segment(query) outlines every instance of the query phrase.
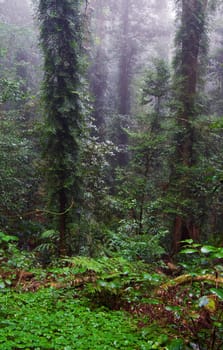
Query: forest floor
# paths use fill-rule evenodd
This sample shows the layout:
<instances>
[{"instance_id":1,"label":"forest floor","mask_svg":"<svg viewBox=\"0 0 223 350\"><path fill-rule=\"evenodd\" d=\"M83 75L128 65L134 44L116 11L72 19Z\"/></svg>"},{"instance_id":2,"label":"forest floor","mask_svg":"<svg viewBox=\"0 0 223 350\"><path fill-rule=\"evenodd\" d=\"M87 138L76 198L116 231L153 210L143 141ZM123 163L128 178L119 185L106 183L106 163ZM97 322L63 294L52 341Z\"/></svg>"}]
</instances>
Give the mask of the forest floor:
<instances>
[{"instance_id":1,"label":"forest floor","mask_svg":"<svg viewBox=\"0 0 223 350\"><path fill-rule=\"evenodd\" d=\"M138 350L156 349L177 350L185 349L206 350L223 350L222 336L223 332L223 294L221 278L211 274L196 275L188 274L168 277L160 272L142 273L138 274L114 270L103 274L98 270L98 265L93 263L90 269L79 269L78 273L70 266L47 269L33 269L29 271L17 269L4 269L0 271L1 279L0 310L0 349L4 350L23 349L29 350L47 349L70 350L74 349L87 350L125 349Z\"/></svg>"}]
</instances>

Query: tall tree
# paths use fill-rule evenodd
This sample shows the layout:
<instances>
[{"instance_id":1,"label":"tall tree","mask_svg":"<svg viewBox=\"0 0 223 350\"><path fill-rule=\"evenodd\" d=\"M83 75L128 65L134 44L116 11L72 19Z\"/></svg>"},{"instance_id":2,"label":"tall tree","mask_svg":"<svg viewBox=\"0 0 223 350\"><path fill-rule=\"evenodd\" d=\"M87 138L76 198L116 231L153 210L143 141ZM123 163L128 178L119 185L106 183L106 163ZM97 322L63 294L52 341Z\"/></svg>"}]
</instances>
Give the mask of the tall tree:
<instances>
[{"instance_id":1,"label":"tall tree","mask_svg":"<svg viewBox=\"0 0 223 350\"><path fill-rule=\"evenodd\" d=\"M39 16L41 27L41 42L44 54L45 61L44 65L45 71L44 85L45 117L45 150L44 154L46 163L47 183L46 190L49 194L50 199L49 204L50 210L57 212L56 218L56 222L59 233L59 240L58 251L60 255L69 253L70 224L75 221L75 214L78 210L78 204L80 192L80 184L78 172L79 142L81 131L81 124L80 101L78 89L80 84L79 77L79 62L81 35L80 4L78 0L74 1L68 0L40 0L39 7ZM73 200L76 205L71 205Z\"/></svg>"},{"instance_id":2,"label":"tall tree","mask_svg":"<svg viewBox=\"0 0 223 350\"><path fill-rule=\"evenodd\" d=\"M196 107L198 85L199 69L199 56L201 49L202 38L205 32L205 27L207 7L208 0L183 0L180 2L181 18L181 26L177 38L177 48L178 50L176 58L176 92L177 102L176 119L178 130L176 141L176 146L175 163L172 178L173 185L177 187L178 194L180 193L178 200L177 214L175 218L174 229L174 250L177 250L178 244L180 240L190 238L197 240L199 237L199 227L195 212L195 205L197 193L194 193L192 176L193 168L196 164L195 137L194 122L198 114ZM180 209L180 203L183 203Z\"/></svg>"},{"instance_id":3,"label":"tall tree","mask_svg":"<svg viewBox=\"0 0 223 350\"><path fill-rule=\"evenodd\" d=\"M133 53L132 42L130 32L130 20L131 4L131 0L122 0L120 6L120 39L119 46L120 54L119 59L118 82L117 90L118 92L118 107L117 111L120 116L117 119L117 138L118 144L122 149L118 156L118 164L121 166L126 165L128 161L128 154L125 149L128 143L128 137L126 132L123 128L127 125L127 121L126 117L130 114L130 90L132 63Z\"/></svg>"},{"instance_id":4,"label":"tall tree","mask_svg":"<svg viewBox=\"0 0 223 350\"><path fill-rule=\"evenodd\" d=\"M132 84L134 73L134 69L136 68L137 56L139 53L140 47L145 26L142 9L146 10L149 5L147 1L138 3L137 1L127 0L121 0L119 6L120 16L119 20L118 43L118 47L119 51L118 56L118 63L117 96L117 108L118 116L116 122L116 138L121 151L118 157L118 164L121 166L128 164L128 153L126 150L128 143L128 136L125 129L129 125L129 120L128 116L131 114L131 110L133 93ZM142 22L144 26L142 31Z\"/></svg>"},{"instance_id":5,"label":"tall tree","mask_svg":"<svg viewBox=\"0 0 223 350\"><path fill-rule=\"evenodd\" d=\"M101 142L105 139L105 117L107 109L106 106L106 99L108 71L107 63L108 59L107 54L107 49L105 44L107 31L106 28L106 24L108 8L108 3L103 0L94 0L91 5L93 10L93 15L89 16L91 20L92 38L93 43L91 53L91 59L89 73L90 90L93 96L93 123L96 128L93 133L93 135L97 136Z\"/></svg>"},{"instance_id":6,"label":"tall tree","mask_svg":"<svg viewBox=\"0 0 223 350\"><path fill-rule=\"evenodd\" d=\"M122 0L121 9L121 35L120 52L119 71L119 75L118 90L119 94L118 109L119 114L124 115L128 115L130 112L130 85L131 65L132 55L133 55L132 51L132 47L130 37L130 25L129 20L130 22L129 14L131 5L130 0Z\"/></svg>"},{"instance_id":7,"label":"tall tree","mask_svg":"<svg viewBox=\"0 0 223 350\"><path fill-rule=\"evenodd\" d=\"M114 121L114 129L116 133L114 140L115 144L119 145L121 151L118 158L118 163L120 166L128 164L128 155L125 150L128 143L128 137L126 130L129 124L129 120L128 116L132 114L137 103L136 90L134 87L141 78L148 61L152 56L156 55L154 51L161 51L158 44L153 42L159 32L159 36L165 36L167 31L162 21L157 21L156 13L161 11L162 7L166 8L166 1L152 2L148 0L119 0L117 3L119 13L117 14L118 22L117 20L118 27L115 44L118 50L116 57L117 61L117 78L116 93L117 107L116 112L118 115ZM168 50L165 42L162 46L162 51L163 57ZM156 41L160 42L160 38Z\"/></svg>"}]
</instances>

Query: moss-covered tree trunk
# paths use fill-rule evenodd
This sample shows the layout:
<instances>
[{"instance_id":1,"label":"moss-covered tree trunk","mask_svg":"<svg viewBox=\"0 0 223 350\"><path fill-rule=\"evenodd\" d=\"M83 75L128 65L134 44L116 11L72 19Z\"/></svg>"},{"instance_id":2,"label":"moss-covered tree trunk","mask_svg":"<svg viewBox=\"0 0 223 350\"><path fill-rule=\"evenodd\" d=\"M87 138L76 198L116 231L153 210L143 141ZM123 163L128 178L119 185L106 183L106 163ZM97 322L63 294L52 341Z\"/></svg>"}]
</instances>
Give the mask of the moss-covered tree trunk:
<instances>
[{"instance_id":1,"label":"moss-covered tree trunk","mask_svg":"<svg viewBox=\"0 0 223 350\"><path fill-rule=\"evenodd\" d=\"M44 156L46 172L46 193L48 194L49 210L55 213L52 217L59 232L58 255L68 254L70 250L69 246L70 234L70 224L76 221L75 213L79 202L80 186L78 171L79 143L81 128L80 104L78 91L79 85L79 58L80 52L81 30L79 8L79 1L61 0L40 0L39 5L39 15L41 34L41 40L44 56L44 67L45 71L43 97L45 104L44 147ZM76 206L70 206L73 201Z\"/></svg>"}]
</instances>

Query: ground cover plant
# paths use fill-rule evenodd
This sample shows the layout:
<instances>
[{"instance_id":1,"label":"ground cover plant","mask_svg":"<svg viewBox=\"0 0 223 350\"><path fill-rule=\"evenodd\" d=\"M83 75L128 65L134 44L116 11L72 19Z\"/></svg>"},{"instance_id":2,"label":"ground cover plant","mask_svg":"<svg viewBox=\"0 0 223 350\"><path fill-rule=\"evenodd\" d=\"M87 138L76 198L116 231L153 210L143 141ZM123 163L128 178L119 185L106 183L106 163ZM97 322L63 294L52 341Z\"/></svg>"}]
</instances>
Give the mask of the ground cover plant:
<instances>
[{"instance_id":1,"label":"ground cover plant","mask_svg":"<svg viewBox=\"0 0 223 350\"><path fill-rule=\"evenodd\" d=\"M103 308L92 310L88 301L74 294L70 291L56 290L53 288L47 288L34 292L25 292L6 291L0 295L1 307L0 349L8 350L13 349L81 349L85 350L89 349L134 349L138 350L142 349L175 349L177 343L169 338L167 334L160 334L159 329L153 328L150 333L141 329L137 325L137 318L134 318L129 314L123 311L113 311Z\"/></svg>"},{"instance_id":2,"label":"ground cover plant","mask_svg":"<svg viewBox=\"0 0 223 350\"><path fill-rule=\"evenodd\" d=\"M105 258L93 259L85 257L66 258L59 261L46 269L34 267L23 256L19 258L19 253L12 238L2 233L2 239L5 245L5 255L1 262L0 325L0 349L125 349L146 349L187 350L191 349L204 350L221 350L223 346L222 339L223 325L223 283L221 261L223 253L222 248L205 245L195 244L190 240L183 242L184 246L178 268L173 269L170 263L166 265L160 262L151 265L140 262L130 262L122 258Z\"/></svg>"},{"instance_id":3,"label":"ground cover plant","mask_svg":"<svg viewBox=\"0 0 223 350\"><path fill-rule=\"evenodd\" d=\"M102 309L92 312L88 305L84 301L74 297L73 293L49 289L42 289L35 293L29 292L23 293L7 292L0 295L2 308L1 313L0 346L1 349L88 349L146 349L147 342L141 335L136 333L136 326L127 315L121 312L107 312Z\"/></svg>"}]
</instances>

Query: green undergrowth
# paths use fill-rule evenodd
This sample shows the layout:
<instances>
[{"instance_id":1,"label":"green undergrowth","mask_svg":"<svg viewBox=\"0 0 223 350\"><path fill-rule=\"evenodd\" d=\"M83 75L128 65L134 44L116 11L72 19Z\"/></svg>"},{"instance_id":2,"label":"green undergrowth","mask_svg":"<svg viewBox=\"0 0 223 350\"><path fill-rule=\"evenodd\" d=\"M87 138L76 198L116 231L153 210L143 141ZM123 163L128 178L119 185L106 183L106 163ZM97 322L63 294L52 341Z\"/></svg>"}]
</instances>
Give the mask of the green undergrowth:
<instances>
[{"instance_id":1,"label":"green undergrowth","mask_svg":"<svg viewBox=\"0 0 223 350\"><path fill-rule=\"evenodd\" d=\"M54 349L67 350L71 349L96 350L116 349L149 350L223 350L223 271L222 266L223 248L197 244L190 240L184 241L184 248L179 255L178 264L170 275L165 274L168 266L161 262L146 264L140 261L129 261L121 257L92 259L84 256L60 259L44 269L33 264L34 260L20 253L9 236L2 236L3 245L0 257L1 264L0 273L0 350L14 350L18 349L35 350Z\"/></svg>"},{"instance_id":2,"label":"green undergrowth","mask_svg":"<svg viewBox=\"0 0 223 350\"><path fill-rule=\"evenodd\" d=\"M87 299L81 298L73 291L63 290L55 290L52 288L39 289L36 293L28 292L19 292L6 290L0 294L0 303L1 307L0 322L0 349L5 350L27 349L37 350L48 349L69 350L74 349L83 350L130 349L128 350L165 349L176 350L181 348L179 340L169 340L168 336L160 333L159 329L155 328L150 332L137 326L138 320L133 318L128 313L120 311L113 311L103 308L91 310Z\"/></svg>"}]
</instances>

